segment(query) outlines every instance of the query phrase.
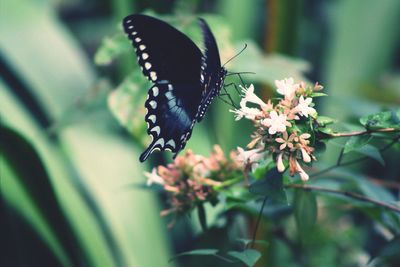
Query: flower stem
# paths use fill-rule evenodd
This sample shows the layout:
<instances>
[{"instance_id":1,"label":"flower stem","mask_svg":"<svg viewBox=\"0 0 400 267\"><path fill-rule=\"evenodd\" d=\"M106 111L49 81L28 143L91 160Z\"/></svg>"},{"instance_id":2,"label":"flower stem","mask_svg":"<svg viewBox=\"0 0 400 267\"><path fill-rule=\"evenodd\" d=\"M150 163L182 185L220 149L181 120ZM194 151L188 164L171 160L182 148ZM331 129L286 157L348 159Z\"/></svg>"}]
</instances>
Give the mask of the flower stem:
<instances>
[{"instance_id":1,"label":"flower stem","mask_svg":"<svg viewBox=\"0 0 400 267\"><path fill-rule=\"evenodd\" d=\"M259 212L258 217L256 223L255 229L254 230L251 244L251 248L254 248L255 241L257 232L258 230L259 224L261 220L262 215L267 199L267 197L266 196L263 200L261 208Z\"/></svg>"},{"instance_id":2,"label":"flower stem","mask_svg":"<svg viewBox=\"0 0 400 267\"><path fill-rule=\"evenodd\" d=\"M231 179L225 181L220 183L219 185L215 185L213 188L214 190L218 190L223 188L228 187L235 184L240 182L243 181L243 177L242 176L238 176L238 177Z\"/></svg>"},{"instance_id":3,"label":"flower stem","mask_svg":"<svg viewBox=\"0 0 400 267\"><path fill-rule=\"evenodd\" d=\"M373 204L396 212L400 214L400 207L383 202L367 197L363 195L347 191L325 188L317 186L310 185L296 184L290 184L285 186L287 188L294 188L306 190L310 190L330 193L343 195L351 198L359 200L364 202L368 202Z\"/></svg>"},{"instance_id":4,"label":"flower stem","mask_svg":"<svg viewBox=\"0 0 400 267\"><path fill-rule=\"evenodd\" d=\"M328 138L342 137L346 137L363 135L372 133L377 132L399 132L400 130L399 128L380 128L382 129L378 129L372 130L370 129L358 131L348 132L336 133L332 133L328 134Z\"/></svg>"},{"instance_id":5,"label":"flower stem","mask_svg":"<svg viewBox=\"0 0 400 267\"><path fill-rule=\"evenodd\" d=\"M361 162L370 158L368 156L362 157L352 160L344 162L343 161L342 162L344 149L342 149L340 153L336 164L321 170L321 171L316 172L311 174L310 177L315 177L328 172L332 170L342 166L346 166ZM392 139L392 142L389 143L385 146L378 150L381 152L384 152L395 144L400 140L400 135Z\"/></svg>"}]
</instances>

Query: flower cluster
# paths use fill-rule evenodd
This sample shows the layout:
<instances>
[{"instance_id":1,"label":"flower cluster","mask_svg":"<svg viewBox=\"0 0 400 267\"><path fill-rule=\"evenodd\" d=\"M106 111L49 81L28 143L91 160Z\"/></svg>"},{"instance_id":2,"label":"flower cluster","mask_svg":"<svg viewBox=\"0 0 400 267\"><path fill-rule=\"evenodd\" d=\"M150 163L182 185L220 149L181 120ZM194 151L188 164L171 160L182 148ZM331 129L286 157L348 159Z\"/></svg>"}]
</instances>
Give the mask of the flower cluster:
<instances>
[{"instance_id":1,"label":"flower cluster","mask_svg":"<svg viewBox=\"0 0 400 267\"><path fill-rule=\"evenodd\" d=\"M319 95L315 92L324 88L317 83L313 86L307 86L302 82L296 84L292 78L281 80L275 80L277 91L281 96L275 104L270 100L266 103L259 98L254 92L254 86L251 85L247 88L242 88L243 95L241 100L239 109L231 110L235 114L236 120L243 118L249 119L254 123L256 130L252 136L252 140L248 145L249 151L238 147L239 157L245 165L250 166L254 169L260 160L271 154L274 156L278 171L284 172L288 164L291 177L297 172L303 181L308 180L309 176L303 169L299 162L309 163L317 158L313 155L314 149L313 144L314 140L312 127L313 121L317 116L317 112L314 108L313 97Z\"/></svg>"},{"instance_id":2,"label":"flower cluster","mask_svg":"<svg viewBox=\"0 0 400 267\"><path fill-rule=\"evenodd\" d=\"M206 202L210 202L214 205L217 201L217 193L215 188L222 186L224 181L228 181L234 175L240 173L241 167L237 162L235 153L231 153L230 157L226 158L221 148L216 144L211 154L208 158L203 156L194 154L191 150L187 150L182 156L177 156L173 163L167 165L166 167L161 165L153 169L151 173L146 172L147 181L147 185L158 184L167 192L168 200L170 207L169 209L161 211L161 216L166 216L170 214L181 215L191 210L199 204Z\"/></svg>"}]
</instances>

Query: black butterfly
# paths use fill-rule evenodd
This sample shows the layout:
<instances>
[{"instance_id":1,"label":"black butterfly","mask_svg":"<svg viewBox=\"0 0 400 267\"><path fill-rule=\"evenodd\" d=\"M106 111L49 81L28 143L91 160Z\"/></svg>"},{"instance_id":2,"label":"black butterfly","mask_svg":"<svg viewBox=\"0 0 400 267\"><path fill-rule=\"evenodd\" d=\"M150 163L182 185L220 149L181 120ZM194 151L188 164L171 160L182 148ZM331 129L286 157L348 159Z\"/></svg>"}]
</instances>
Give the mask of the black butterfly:
<instances>
[{"instance_id":1,"label":"black butterfly","mask_svg":"<svg viewBox=\"0 0 400 267\"><path fill-rule=\"evenodd\" d=\"M148 124L147 132L153 139L150 145L140 156L140 161L144 162L154 150L171 150L174 154L174 158L185 146L187 141L190 137L195 123L201 121L212 99L220 93L227 72L221 65L218 48L214 37L208 25L203 19L199 19L199 23L202 30L205 48L204 53L185 35L165 22L146 15L134 14L124 18L123 25L125 32L135 48L138 61L143 73L154 85L149 89L148 98L145 104L148 112L144 118Z\"/></svg>"}]
</instances>

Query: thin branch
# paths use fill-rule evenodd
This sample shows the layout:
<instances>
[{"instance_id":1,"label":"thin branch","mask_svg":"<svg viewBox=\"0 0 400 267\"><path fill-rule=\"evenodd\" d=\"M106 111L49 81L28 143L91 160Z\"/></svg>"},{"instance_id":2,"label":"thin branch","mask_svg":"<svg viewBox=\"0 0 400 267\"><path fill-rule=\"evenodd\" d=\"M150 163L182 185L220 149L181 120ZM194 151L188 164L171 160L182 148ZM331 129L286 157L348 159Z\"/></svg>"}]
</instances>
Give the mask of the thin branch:
<instances>
[{"instance_id":1,"label":"thin branch","mask_svg":"<svg viewBox=\"0 0 400 267\"><path fill-rule=\"evenodd\" d=\"M346 137L355 136L364 135L376 132L399 132L400 130L399 128L383 128L379 129L370 130L372 129L350 132L336 133L332 133L328 134L328 138L331 137Z\"/></svg>"},{"instance_id":2,"label":"thin branch","mask_svg":"<svg viewBox=\"0 0 400 267\"><path fill-rule=\"evenodd\" d=\"M400 207L383 202L367 197L363 195L347 191L325 188L317 186L308 185L296 184L290 184L285 186L285 187L290 188L296 188L306 190L311 190L316 191L325 192L342 195L355 199L365 202L368 202L381 207L400 213Z\"/></svg>"},{"instance_id":3,"label":"thin branch","mask_svg":"<svg viewBox=\"0 0 400 267\"><path fill-rule=\"evenodd\" d=\"M342 148L339 155L336 165L339 166L340 166L340 165L342 162L343 157L344 153L344 148Z\"/></svg>"},{"instance_id":4,"label":"thin branch","mask_svg":"<svg viewBox=\"0 0 400 267\"><path fill-rule=\"evenodd\" d=\"M367 156L361 157L357 159L351 160L346 162L342 162L343 155L344 149L342 149L340 153L336 164L320 171L312 174L311 173L310 177L315 177L328 172L334 169L342 166L346 166L361 162L366 160L370 158ZM400 136L397 136L389 143L385 146L378 150L381 152L384 152L395 144L400 140Z\"/></svg>"},{"instance_id":5,"label":"thin branch","mask_svg":"<svg viewBox=\"0 0 400 267\"><path fill-rule=\"evenodd\" d=\"M254 247L256 236L258 230L259 224L260 223L263 211L264 208L267 200L267 197L264 198L259 214L258 215L258 216L254 232L253 233L252 241L251 244L251 248L255 248Z\"/></svg>"},{"instance_id":6,"label":"thin branch","mask_svg":"<svg viewBox=\"0 0 400 267\"><path fill-rule=\"evenodd\" d=\"M396 189L400 190L400 183L393 181L388 181L374 178L368 177L367 179L372 183L377 185L382 186L387 188Z\"/></svg>"}]
</instances>

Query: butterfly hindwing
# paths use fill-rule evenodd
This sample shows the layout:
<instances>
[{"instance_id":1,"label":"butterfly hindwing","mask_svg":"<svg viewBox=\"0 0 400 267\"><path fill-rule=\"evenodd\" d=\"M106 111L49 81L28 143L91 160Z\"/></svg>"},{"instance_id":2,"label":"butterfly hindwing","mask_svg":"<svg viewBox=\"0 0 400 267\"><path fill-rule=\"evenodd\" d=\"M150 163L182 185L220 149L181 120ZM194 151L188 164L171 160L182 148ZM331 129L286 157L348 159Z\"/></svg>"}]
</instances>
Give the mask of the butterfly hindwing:
<instances>
[{"instance_id":1,"label":"butterfly hindwing","mask_svg":"<svg viewBox=\"0 0 400 267\"><path fill-rule=\"evenodd\" d=\"M153 137L152 142L139 159L143 162L153 151L157 149L162 151L168 149L172 151L175 155L184 148L186 141L190 138L195 121L195 117L199 103L200 96L192 95L188 85L180 84L173 84L167 82L154 85L149 91L145 105L147 112L145 119L148 124L148 128L147 133ZM196 88L192 88L194 92Z\"/></svg>"}]
</instances>

